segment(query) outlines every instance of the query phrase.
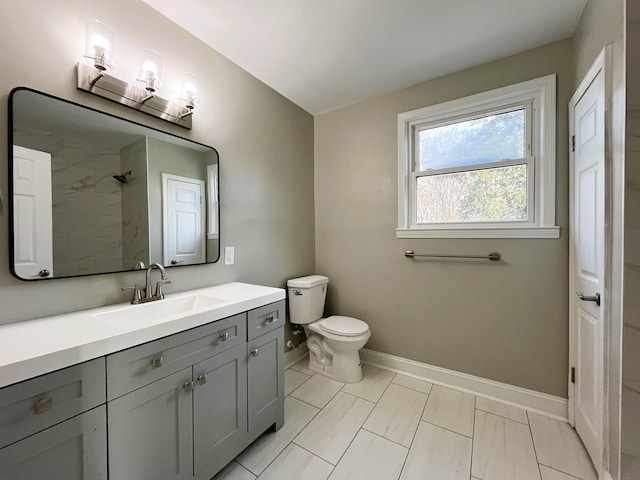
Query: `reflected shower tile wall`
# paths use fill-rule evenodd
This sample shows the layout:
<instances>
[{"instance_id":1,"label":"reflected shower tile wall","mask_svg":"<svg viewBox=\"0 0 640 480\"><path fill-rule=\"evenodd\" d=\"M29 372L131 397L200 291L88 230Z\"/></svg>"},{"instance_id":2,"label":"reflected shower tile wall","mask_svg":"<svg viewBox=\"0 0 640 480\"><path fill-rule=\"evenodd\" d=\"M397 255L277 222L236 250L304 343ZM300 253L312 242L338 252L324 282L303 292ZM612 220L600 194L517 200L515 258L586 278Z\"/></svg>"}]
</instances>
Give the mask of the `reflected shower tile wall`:
<instances>
[{"instance_id":1,"label":"reflected shower tile wall","mask_svg":"<svg viewBox=\"0 0 640 480\"><path fill-rule=\"evenodd\" d=\"M149 231L147 179L147 152L146 141L141 140L122 149L120 153L121 161L121 171L125 172L131 169L132 173L128 184L121 186L122 198L122 243L123 265L125 269L132 268L139 260L147 264L151 263L149 257ZM155 262L161 259L154 259Z\"/></svg>"},{"instance_id":2,"label":"reflected shower tile wall","mask_svg":"<svg viewBox=\"0 0 640 480\"><path fill-rule=\"evenodd\" d=\"M116 150L70 139L63 140L53 135L39 132L15 129L14 143L52 153L52 179L54 275L60 276L97 273L102 267L118 265L110 271L122 270L122 210L121 185L111 177L121 172L120 153Z\"/></svg>"}]
</instances>

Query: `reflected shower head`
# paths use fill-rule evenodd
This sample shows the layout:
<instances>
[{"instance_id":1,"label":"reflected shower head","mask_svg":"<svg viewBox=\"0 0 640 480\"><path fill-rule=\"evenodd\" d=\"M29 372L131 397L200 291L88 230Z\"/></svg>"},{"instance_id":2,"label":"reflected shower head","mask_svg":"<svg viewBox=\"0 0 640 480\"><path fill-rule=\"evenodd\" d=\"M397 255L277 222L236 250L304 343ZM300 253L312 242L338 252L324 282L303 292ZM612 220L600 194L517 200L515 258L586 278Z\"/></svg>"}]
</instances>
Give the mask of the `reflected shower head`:
<instances>
[{"instance_id":1,"label":"reflected shower head","mask_svg":"<svg viewBox=\"0 0 640 480\"><path fill-rule=\"evenodd\" d=\"M128 183L127 175L131 175L132 173L132 171L130 170L122 174L117 175L113 175L113 178L123 184L126 183Z\"/></svg>"}]
</instances>

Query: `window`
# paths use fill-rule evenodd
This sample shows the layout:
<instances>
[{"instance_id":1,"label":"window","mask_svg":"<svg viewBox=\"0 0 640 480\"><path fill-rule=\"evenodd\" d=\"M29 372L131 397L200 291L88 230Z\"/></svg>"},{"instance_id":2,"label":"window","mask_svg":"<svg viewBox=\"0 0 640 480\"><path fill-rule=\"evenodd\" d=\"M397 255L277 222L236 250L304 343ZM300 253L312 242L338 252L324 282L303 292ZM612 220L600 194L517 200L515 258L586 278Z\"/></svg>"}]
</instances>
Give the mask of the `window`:
<instances>
[{"instance_id":1,"label":"window","mask_svg":"<svg viewBox=\"0 0 640 480\"><path fill-rule=\"evenodd\" d=\"M397 238L430 238L434 237L457 238L559 238L559 228L555 227L555 75L541 78L461 99L404 113L398 116L399 171L399 220Z\"/></svg>"}]
</instances>

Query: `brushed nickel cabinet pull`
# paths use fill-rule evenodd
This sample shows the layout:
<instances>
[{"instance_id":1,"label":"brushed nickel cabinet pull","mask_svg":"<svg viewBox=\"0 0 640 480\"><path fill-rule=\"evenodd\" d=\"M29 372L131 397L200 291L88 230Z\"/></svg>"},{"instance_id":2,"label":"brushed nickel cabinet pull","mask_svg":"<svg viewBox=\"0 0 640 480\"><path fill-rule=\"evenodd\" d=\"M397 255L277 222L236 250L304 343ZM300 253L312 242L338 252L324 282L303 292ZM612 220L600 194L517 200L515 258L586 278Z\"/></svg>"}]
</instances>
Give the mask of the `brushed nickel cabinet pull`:
<instances>
[{"instance_id":1,"label":"brushed nickel cabinet pull","mask_svg":"<svg viewBox=\"0 0 640 480\"><path fill-rule=\"evenodd\" d=\"M271 315L267 317L265 321L265 324L269 324L273 322L275 319L273 315Z\"/></svg>"},{"instance_id":2,"label":"brushed nickel cabinet pull","mask_svg":"<svg viewBox=\"0 0 640 480\"><path fill-rule=\"evenodd\" d=\"M184 384L183 387L186 392L191 392L193 389L194 383L193 381L189 381Z\"/></svg>"},{"instance_id":3,"label":"brushed nickel cabinet pull","mask_svg":"<svg viewBox=\"0 0 640 480\"><path fill-rule=\"evenodd\" d=\"M253 357L257 357L259 353L258 349L257 348L252 350L251 349L251 354Z\"/></svg>"},{"instance_id":4,"label":"brushed nickel cabinet pull","mask_svg":"<svg viewBox=\"0 0 640 480\"><path fill-rule=\"evenodd\" d=\"M160 357L154 357L151 362L152 368L158 368L162 366L163 364L163 356L158 356Z\"/></svg>"},{"instance_id":5,"label":"brushed nickel cabinet pull","mask_svg":"<svg viewBox=\"0 0 640 480\"><path fill-rule=\"evenodd\" d=\"M223 332L225 333L221 333L219 337L222 342L227 341L229 338L229 332Z\"/></svg>"},{"instance_id":6,"label":"brushed nickel cabinet pull","mask_svg":"<svg viewBox=\"0 0 640 480\"><path fill-rule=\"evenodd\" d=\"M42 398L36 402L33 409L35 414L38 415L44 413L48 411L52 408L53 400L50 398Z\"/></svg>"},{"instance_id":7,"label":"brushed nickel cabinet pull","mask_svg":"<svg viewBox=\"0 0 640 480\"><path fill-rule=\"evenodd\" d=\"M203 375L200 375L197 379L199 385L204 385L206 382L207 384L208 377L207 379L207 374Z\"/></svg>"}]
</instances>

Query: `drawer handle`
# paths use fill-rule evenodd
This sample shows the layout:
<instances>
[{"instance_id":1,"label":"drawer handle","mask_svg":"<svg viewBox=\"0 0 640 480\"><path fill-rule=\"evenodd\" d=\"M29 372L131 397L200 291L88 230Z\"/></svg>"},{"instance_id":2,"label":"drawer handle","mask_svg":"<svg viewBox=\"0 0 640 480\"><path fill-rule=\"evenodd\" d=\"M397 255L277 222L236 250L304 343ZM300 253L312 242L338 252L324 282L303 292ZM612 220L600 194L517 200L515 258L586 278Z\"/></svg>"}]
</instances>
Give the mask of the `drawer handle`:
<instances>
[{"instance_id":1,"label":"drawer handle","mask_svg":"<svg viewBox=\"0 0 640 480\"><path fill-rule=\"evenodd\" d=\"M191 392L193 389L194 383L193 381L189 381L184 384L183 387L186 392Z\"/></svg>"},{"instance_id":2,"label":"drawer handle","mask_svg":"<svg viewBox=\"0 0 640 480\"><path fill-rule=\"evenodd\" d=\"M44 398L37 401L34 406L34 413L37 415L44 413L48 411L52 408L53 400L50 398Z\"/></svg>"},{"instance_id":3,"label":"drawer handle","mask_svg":"<svg viewBox=\"0 0 640 480\"><path fill-rule=\"evenodd\" d=\"M219 337L222 342L224 342L228 340L230 335L229 336L229 332L223 332L225 333L221 333Z\"/></svg>"},{"instance_id":4,"label":"drawer handle","mask_svg":"<svg viewBox=\"0 0 640 480\"><path fill-rule=\"evenodd\" d=\"M203 385L207 383L208 377L207 379L207 374L203 375L200 375L197 379L199 385Z\"/></svg>"},{"instance_id":5,"label":"drawer handle","mask_svg":"<svg viewBox=\"0 0 640 480\"><path fill-rule=\"evenodd\" d=\"M160 357L154 357L151 362L152 368L158 368L162 366L163 364L163 356L158 356Z\"/></svg>"},{"instance_id":6,"label":"drawer handle","mask_svg":"<svg viewBox=\"0 0 640 480\"><path fill-rule=\"evenodd\" d=\"M252 350L251 349L251 354L253 357L257 357L259 353L258 349L257 348Z\"/></svg>"},{"instance_id":7,"label":"drawer handle","mask_svg":"<svg viewBox=\"0 0 640 480\"><path fill-rule=\"evenodd\" d=\"M273 315L269 316L268 316L265 321L265 324L270 324L276 320Z\"/></svg>"}]
</instances>

